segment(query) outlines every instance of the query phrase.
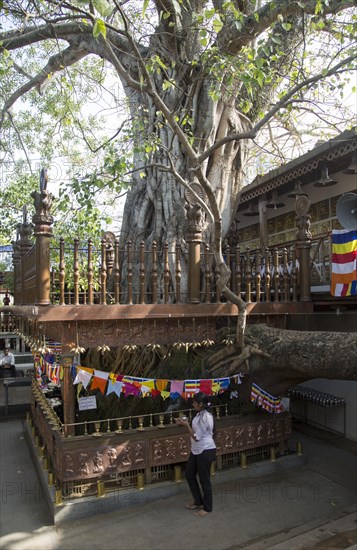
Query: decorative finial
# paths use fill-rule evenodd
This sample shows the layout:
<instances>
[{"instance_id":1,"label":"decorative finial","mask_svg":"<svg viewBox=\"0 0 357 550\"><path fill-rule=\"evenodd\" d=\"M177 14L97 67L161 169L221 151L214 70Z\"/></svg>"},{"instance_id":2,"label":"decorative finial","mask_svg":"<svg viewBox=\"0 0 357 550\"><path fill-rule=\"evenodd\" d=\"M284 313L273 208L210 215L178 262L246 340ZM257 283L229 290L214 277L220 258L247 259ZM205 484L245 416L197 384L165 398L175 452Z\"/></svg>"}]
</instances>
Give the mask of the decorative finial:
<instances>
[{"instance_id":1,"label":"decorative finial","mask_svg":"<svg viewBox=\"0 0 357 550\"><path fill-rule=\"evenodd\" d=\"M22 212L23 224L26 224L27 222L27 207L25 204L22 209Z\"/></svg>"},{"instance_id":2,"label":"decorative finial","mask_svg":"<svg viewBox=\"0 0 357 550\"><path fill-rule=\"evenodd\" d=\"M48 177L47 173L47 169L43 168L42 167L40 174L40 190L41 192L47 189Z\"/></svg>"}]
</instances>

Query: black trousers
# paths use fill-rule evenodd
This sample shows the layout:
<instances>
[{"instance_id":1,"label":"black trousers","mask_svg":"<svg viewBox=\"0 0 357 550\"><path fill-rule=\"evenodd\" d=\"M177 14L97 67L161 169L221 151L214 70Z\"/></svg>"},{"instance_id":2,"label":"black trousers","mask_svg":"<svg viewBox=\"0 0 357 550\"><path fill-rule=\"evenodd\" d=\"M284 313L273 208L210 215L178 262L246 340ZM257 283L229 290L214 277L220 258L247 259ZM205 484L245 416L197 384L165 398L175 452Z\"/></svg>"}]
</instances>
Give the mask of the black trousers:
<instances>
[{"instance_id":1,"label":"black trousers","mask_svg":"<svg viewBox=\"0 0 357 550\"><path fill-rule=\"evenodd\" d=\"M12 377L16 377L17 375L16 369L15 365L5 364L7 365L4 365L0 366L0 378L4 378L8 377L10 370L11 376Z\"/></svg>"},{"instance_id":2,"label":"black trousers","mask_svg":"<svg viewBox=\"0 0 357 550\"><path fill-rule=\"evenodd\" d=\"M204 511L211 512L212 510L212 490L210 476L211 467L216 455L216 449L209 449L203 451L201 454L197 455L190 454L186 467L185 474L186 479L193 497L194 504L198 506L203 506ZM198 483L197 474L200 482L201 488Z\"/></svg>"}]
</instances>

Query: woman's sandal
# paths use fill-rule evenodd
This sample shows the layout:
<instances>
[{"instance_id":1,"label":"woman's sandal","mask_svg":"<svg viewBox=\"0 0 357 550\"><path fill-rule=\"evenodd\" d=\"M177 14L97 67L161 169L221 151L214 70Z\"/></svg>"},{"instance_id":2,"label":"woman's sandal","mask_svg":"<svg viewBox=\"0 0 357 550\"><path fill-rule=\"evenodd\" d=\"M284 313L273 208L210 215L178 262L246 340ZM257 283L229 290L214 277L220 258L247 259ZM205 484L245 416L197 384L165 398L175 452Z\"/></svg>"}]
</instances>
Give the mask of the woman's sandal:
<instances>
[{"instance_id":1,"label":"woman's sandal","mask_svg":"<svg viewBox=\"0 0 357 550\"><path fill-rule=\"evenodd\" d=\"M193 503L189 503L185 505L185 508L189 510L191 510L202 509L202 505L198 506L200 505L196 505Z\"/></svg>"},{"instance_id":2,"label":"woman's sandal","mask_svg":"<svg viewBox=\"0 0 357 550\"><path fill-rule=\"evenodd\" d=\"M208 513L207 511L201 508L199 511L195 512L194 513L195 516L202 517L206 516Z\"/></svg>"}]
</instances>

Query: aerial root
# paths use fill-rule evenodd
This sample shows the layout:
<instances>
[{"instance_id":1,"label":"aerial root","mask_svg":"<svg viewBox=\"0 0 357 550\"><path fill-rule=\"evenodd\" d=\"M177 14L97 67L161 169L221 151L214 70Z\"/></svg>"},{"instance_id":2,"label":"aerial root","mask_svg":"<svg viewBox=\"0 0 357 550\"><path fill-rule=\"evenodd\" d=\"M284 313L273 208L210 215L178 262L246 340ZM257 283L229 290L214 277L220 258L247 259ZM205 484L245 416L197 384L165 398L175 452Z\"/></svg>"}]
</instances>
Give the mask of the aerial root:
<instances>
[{"instance_id":1,"label":"aerial root","mask_svg":"<svg viewBox=\"0 0 357 550\"><path fill-rule=\"evenodd\" d=\"M270 357L270 355L259 348L255 346L245 346L239 356L231 359L226 359L220 362L208 371L210 374L215 371L217 371L220 367L224 366L226 368L222 374L228 376L238 371L242 366L244 364L243 372L249 372L250 366L249 359L254 355L262 357ZM227 366L228 361L230 364Z\"/></svg>"}]
</instances>

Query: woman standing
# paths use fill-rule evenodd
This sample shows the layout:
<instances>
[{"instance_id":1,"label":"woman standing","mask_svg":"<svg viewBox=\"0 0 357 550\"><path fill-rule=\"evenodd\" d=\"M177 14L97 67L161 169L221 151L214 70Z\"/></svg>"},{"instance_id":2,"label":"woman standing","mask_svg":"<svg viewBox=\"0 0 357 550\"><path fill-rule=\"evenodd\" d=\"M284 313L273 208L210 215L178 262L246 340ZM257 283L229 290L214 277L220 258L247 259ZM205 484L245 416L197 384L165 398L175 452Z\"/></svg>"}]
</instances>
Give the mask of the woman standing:
<instances>
[{"instance_id":1,"label":"woman standing","mask_svg":"<svg viewBox=\"0 0 357 550\"><path fill-rule=\"evenodd\" d=\"M193 398L193 407L197 414L193 418L191 427L188 420L184 418L179 418L175 419L177 424L186 426L190 435L191 443L191 452L186 467L185 475L193 497L193 502L186 505L186 508L190 510L196 510L195 515L200 516L204 516L212 511L212 490L210 477L211 467L216 455L216 446L213 439L214 429L214 420L213 416L207 409L209 405L207 395L199 391ZM200 482L201 488L198 483L197 474Z\"/></svg>"}]
</instances>

